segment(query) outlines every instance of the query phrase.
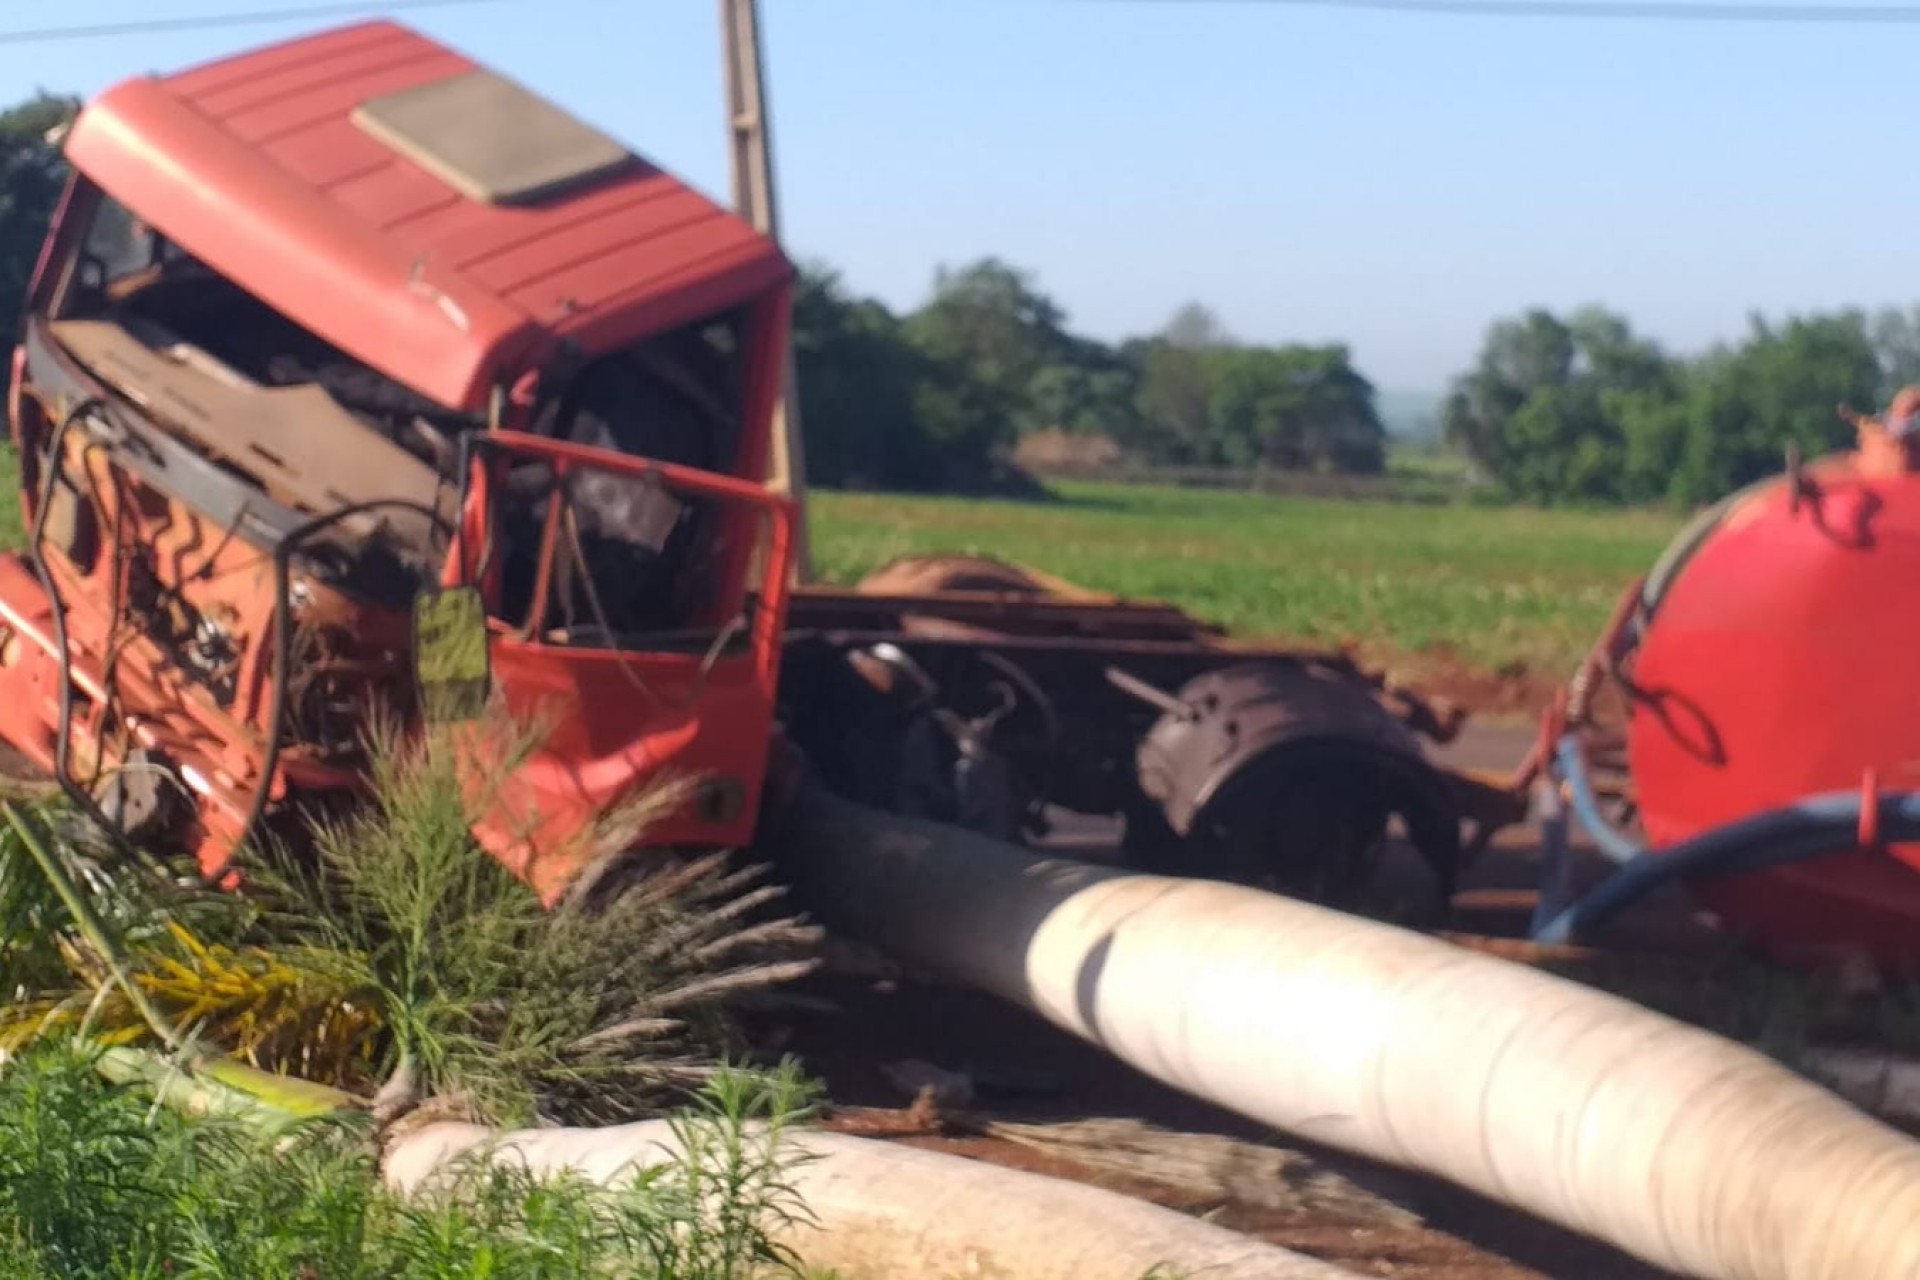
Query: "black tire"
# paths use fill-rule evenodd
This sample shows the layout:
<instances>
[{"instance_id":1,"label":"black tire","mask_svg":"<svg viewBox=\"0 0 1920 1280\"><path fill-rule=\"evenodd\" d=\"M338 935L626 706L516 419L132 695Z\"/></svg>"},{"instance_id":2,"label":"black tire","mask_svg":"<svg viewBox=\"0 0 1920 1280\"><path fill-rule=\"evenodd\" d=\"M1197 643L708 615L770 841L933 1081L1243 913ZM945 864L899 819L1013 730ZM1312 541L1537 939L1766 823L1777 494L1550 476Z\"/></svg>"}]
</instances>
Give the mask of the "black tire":
<instances>
[{"instance_id":1,"label":"black tire","mask_svg":"<svg viewBox=\"0 0 1920 1280\"><path fill-rule=\"evenodd\" d=\"M1208 806L1188 843L1196 873L1247 884L1325 906L1358 911L1372 905L1391 815L1372 777L1360 770L1303 762L1285 770L1255 770L1236 780L1234 789Z\"/></svg>"}]
</instances>

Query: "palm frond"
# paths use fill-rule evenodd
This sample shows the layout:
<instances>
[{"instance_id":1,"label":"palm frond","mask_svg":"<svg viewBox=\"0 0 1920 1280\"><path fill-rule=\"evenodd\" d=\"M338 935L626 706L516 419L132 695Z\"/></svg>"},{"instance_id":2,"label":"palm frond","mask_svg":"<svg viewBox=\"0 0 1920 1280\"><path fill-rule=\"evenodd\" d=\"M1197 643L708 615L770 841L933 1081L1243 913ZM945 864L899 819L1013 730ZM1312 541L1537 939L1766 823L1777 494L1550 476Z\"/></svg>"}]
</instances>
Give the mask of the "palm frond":
<instances>
[{"instance_id":1,"label":"palm frond","mask_svg":"<svg viewBox=\"0 0 1920 1280\"><path fill-rule=\"evenodd\" d=\"M201 1047L216 1048L257 1068L355 1088L371 1079L375 1043L382 1028L377 1001L356 985L331 954L307 948L234 947L203 941L178 921L164 923L166 943L137 949L128 959L128 975L150 1007L173 1029L192 1029ZM60 991L49 985L40 996L0 1008L0 1050L16 1054L40 1039L82 1035L108 1047L144 1043L153 1038L147 1015L118 985L106 962L86 942L58 939L68 981Z\"/></svg>"},{"instance_id":2,"label":"palm frond","mask_svg":"<svg viewBox=\"0 0 1920 1280\"><path fill-rule=\"evenodd\" d=\"M558 907L549 911L527 885L479 848L471 833L484 808L511 794L504 767L537 751L545 726L497 711L482 725L434 726L411 738L377 719L366 736L372 793L364 808L313 824L310 863L279 857L257 879L274 903L269 915L276 954L288 945L338 957L334 971L377 1007L384 1036L373 1069L377 1075L406 1066L429 1092L457 1094L493 1120L520 1121L542 1113L612 1118L643 1113L726 1044L725 1008L742 994L788 981L812 966L804 954L817 936L797 920L760 921L779 896L760 868L738 869L724 853L677 858L637 849L653 826L688 803L695 779L660 776L633 790L555 855L586 869Z\"/></svg>"},{"instance_id":3,"label":"palm frond","mask_svg":"<svg viewBox=\"0 0 1920 1280\"><path fill-rule=\"evenodd\" d=\"M504 795L511 766L537 751L545 726L496 712L486 723L405 733L393 717L373 716L366 732L370 792L357 808L313 819L306 849L275 848L252 860L245 899L215 894L142 858L90 843L85 826L61 827L58 809L36 810L19 830L0 822L0 969L15 999L0 1012L0 1051L16 1052L46 1037L81 1033L107 1046L183 1038L255 1066L358 1090L405 1067L427 1092L464 1096L491 1120L520 1121L544 1114L599 1120L648 1113L733 1043L730 1007L810 971L818 931L779 912L780 888L721 852L676 857L640 847L651 828L686 805L698 780L673 774L648 780L584 829L562 857L589 870L555 910L475 842L472 831L483 810Z\"/></svg>"}]
</instances>

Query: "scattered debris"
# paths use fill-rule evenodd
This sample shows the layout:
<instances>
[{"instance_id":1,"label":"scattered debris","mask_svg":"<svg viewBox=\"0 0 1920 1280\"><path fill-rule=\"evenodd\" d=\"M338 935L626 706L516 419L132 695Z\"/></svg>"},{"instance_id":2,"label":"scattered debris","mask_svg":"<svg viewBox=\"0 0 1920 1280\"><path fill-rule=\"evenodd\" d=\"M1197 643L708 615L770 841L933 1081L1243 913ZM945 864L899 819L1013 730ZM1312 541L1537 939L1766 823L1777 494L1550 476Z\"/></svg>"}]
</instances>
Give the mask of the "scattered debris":
<instances>
[{"instance_id":1,"label":"scattered debris","mask_svg":"<svg viewBox=\"0 0 1920 1280\"><path fill-rule=\"evenodd\" d=\"M1070 1160L1093 1171L1156 1184L1223 1204L1234 1203L1261 1210L1315 1215L1319 1218L1373 1226L1420 1227L1420 1217L1404 1207L1369 1192L1341 1176L1316 1167L1306 1155L1288 1149L1211 1134L1181 1133L1129 1118L1103 1118L1061 1123L1039 1124L986 1121L982 1133Z\"/></svg>"},{"instance_id":2,"label":"scattered debris","mask_svg":"<svg viewBox=\"0 0 1920 1280\"><path fill-rule=\"evenodd\" d=\"M925 1094L932 1104L944 1111L964 1109L972 1104L975 1096L973 1080L967 1075L951 1071L918 1059L909 1059L881 1064L880 1069L890 1083L918 1101Z\"/></svg>"}]
</instances>

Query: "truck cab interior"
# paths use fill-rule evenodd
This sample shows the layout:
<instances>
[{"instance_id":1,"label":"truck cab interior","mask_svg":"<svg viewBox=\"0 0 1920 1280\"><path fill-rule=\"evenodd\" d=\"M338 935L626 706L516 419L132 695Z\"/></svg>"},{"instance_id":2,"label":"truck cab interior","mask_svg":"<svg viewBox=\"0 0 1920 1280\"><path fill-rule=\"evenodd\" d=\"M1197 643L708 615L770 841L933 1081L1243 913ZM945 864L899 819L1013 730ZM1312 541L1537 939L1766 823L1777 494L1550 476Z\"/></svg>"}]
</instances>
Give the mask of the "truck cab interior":
<instances>
[{"instance_id":1,"label":"truck cab interior","mask_svg":"<svg viewBox=\"0 0 1920 1280\"><path fill-rule=\"evenodd\" d=\"M437 573L459 497L460 436L488 427L485 417L444 407L337 348L186 252L103 191L75 203L89 221L56 292L48 331L66 352L153 422L259 486L274 500L316 515L359 504L384 503L359 523L356 532L383 540L425 580ZM502 555L501 618L536 623L543 641L594 647L657 647L660 637L690 628L713 636L714 559L728 534L712 501L675 496L644 477L590 469L571 472L562 486L538 463L519 468L499 495L491 525ZM743 311L710 318L588 360L534 406L526 430L563 440L704 470L729 471L739 446L746 371ZM563 502L557 545L545 546L548 504Z\"/></svg>"}]
</instances>

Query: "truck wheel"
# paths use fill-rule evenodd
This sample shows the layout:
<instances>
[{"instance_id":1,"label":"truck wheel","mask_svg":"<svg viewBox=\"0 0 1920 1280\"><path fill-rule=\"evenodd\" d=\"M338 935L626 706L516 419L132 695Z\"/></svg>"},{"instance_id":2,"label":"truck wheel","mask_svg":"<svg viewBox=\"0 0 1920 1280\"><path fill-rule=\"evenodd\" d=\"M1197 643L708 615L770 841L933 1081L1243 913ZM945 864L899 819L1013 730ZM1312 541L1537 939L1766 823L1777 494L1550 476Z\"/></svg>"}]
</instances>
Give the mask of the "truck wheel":
<instances>
[{"instance_id":1,"label":"truck wheel","mask_svg":"<svg viewBox=\"0 0 1920 1280\"><path fill-rule=\"evenodd\" d=\"M1171 828L1160 808L1144 797L1138 797L1128 805L1123 814L1124 826L1120 849L1123 860L1128 866L1150 874L1177 876L1198 874L1186 840Z\"/></svg>"},{"instance_id":2,"label":"truck wheel","mask_svg":"<svg viewBox=\"0 0 1920 1280\"><path fill-rule=\"evenodd\" d=\"M1391 809L1364 773L1302 760L1289 769L1253 770L1237 779L1232 795L1220 795L1191 834L1184 849L1195 874L1234 881L1339 909L1357 911L1372 906L1386 847Z\"/></svg>"},{"instance_id":3,"label":"truck wheel","mask_svg":"<svg viewBox=\"0 0 1920 1280\"><path fill-rule=\"evenodd\" d=\"M1398 815L1435 888L1417 896L1443 902L1450 898L1459 859L1459 821L1455 802L1411 735L1363 685L1341 672L1299 663L1260 661L1222 668L1191 679L1141 742L1135 760L1141 796L1161 810L1171 831L1184 834L1185 873L1265 886L1309 900L1357 911L1371 897L1384 869L1389 823Z\"/></svg>"}]
</instances>

